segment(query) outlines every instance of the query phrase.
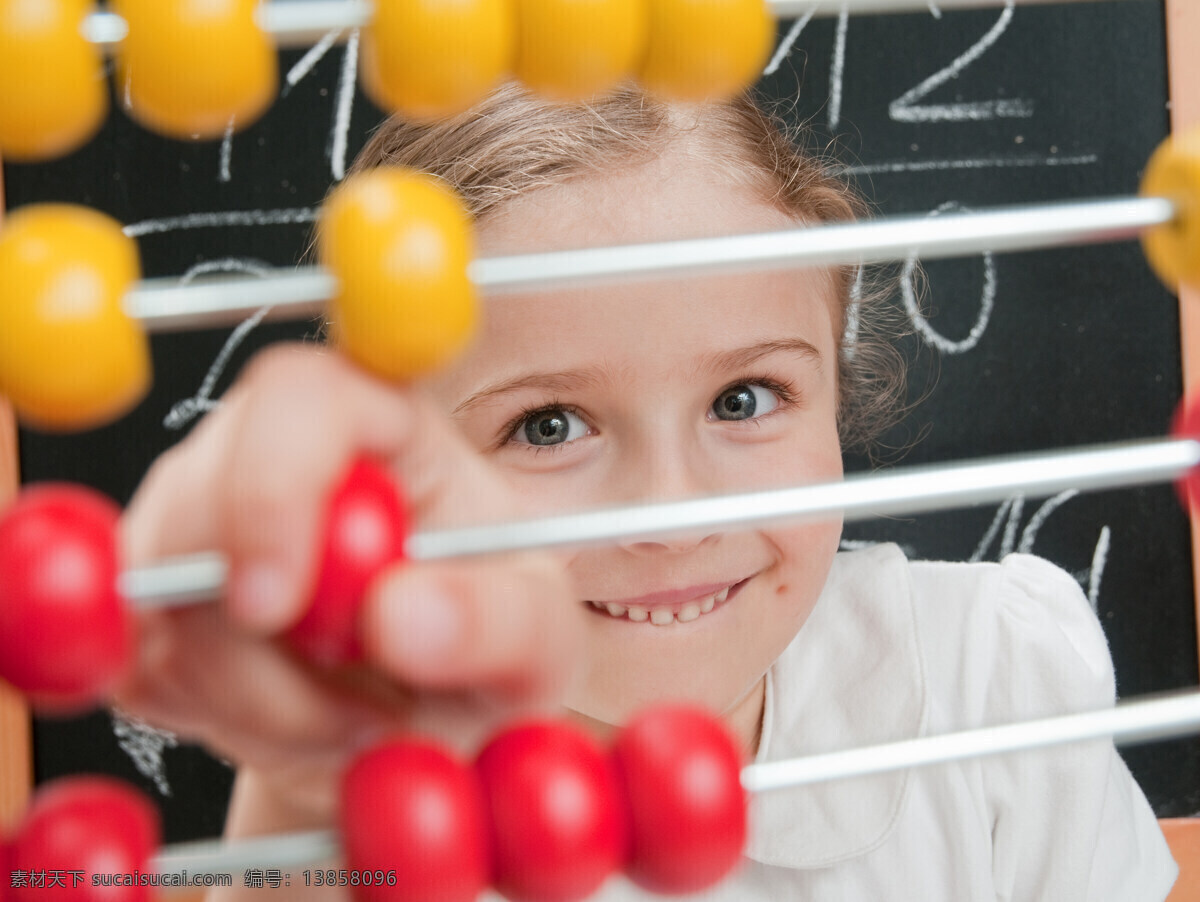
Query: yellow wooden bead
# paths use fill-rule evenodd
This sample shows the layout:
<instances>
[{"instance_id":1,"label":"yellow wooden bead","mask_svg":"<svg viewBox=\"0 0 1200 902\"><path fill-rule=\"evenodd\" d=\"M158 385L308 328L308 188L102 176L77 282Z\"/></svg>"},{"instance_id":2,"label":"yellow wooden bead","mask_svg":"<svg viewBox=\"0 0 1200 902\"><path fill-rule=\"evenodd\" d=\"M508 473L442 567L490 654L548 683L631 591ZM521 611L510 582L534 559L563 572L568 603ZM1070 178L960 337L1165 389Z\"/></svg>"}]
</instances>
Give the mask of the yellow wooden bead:
<instances>
[{"instance_id":1,"label":"yellow wooden bead","mask_svg":"<svg viewBox=\"0 0 1200 902\"><path fill-rule=\"evenodd\" d=\"M85 208L61 204L26 206L11 214L0 230L0 391L11 400L19 415L30 425L53 430L81 429L100 425L121 415L143 396L150 383L149 355L145 333L123 312L121 297L140 274L136 244L123 234L120 225L107 216Z\"/></svg>"},{"instance_id":2,"label":"yellow wooden bead","mask_svg":"<svg viewBox=\"0 0 1200 902\"><path fill-rule=\"evenodd\" d=\"M649 20L646 0L517 0L517 49L515 73L529 88L546 97L561 100L586 100L610 90L620 81L636 72L646 48Z\"/></svg>"},{"instance_id":3,"label":"yellow wooden bead","mask_svg":"<svg viewBox=\"0 0 1200 902\"><path fill-rule=\"evenodd\" d=\"M1146 230L1141 237L1144 251L1153 269L1170 290L1177 291L1181 282L1200 286L1200 128L1170 137L1150 157L1140 189L1144 195L1168 197L1176 203L1177 214L1174 223Z\"/></svg>"},{"instance_id":4,"label":"yellow wooden bead","mask_svg":"<svg viewBox=\"0 0 1200 902\"><path fill-rule=\"evenodd\" d=\"M171 137L212 139L223 135L231 123L236 130L252 123L274 102L277 86L277 56L270 40L253 19L257 0L113 0L111 6L126 19L130 31L117 52L116 85L118 96L127 98L126 105L131 116L149 129Z\"/></svg>"},{"instance_id":5,"label":"yellow wooden bead","mask_svg":"<svg viewBox=\"0 0 1200 902\"><path fill-rule=\"evenodd\" d=\"M650 20L649 43L640 78L645 87L668 98L689 101L714 100L728 97L753 84L761 74L774 32L773 21L763 0L649 0Z\"/></svg>"},{"instance_id":6,"label":"yellow wooden bead","mask_svg":"<svg viewBox=\"0 0 1200 902\"><path fill-rule=\"evenodd\" d=\"M376 0L373 21L365 31L362 48L363 85L376 105L418 119L431 119L463 112L479 101L511 69L515 46L515 30L512 0Z\"/></svg>"},{"instance_id":7,"label":"yellow wooden bead","mask_svg":"<svg viewBox=\"0 0 1200 902\"><path fill-rule=\"evenodd\" d=\"M322 209L318 230L321 262L338 278L339 289L330 303L329 316L333 340L364 369L390 381L405 381L441 367L464 346L473 333L477 317L474 287L466 272L474 249L469 219L458 197L438 179L425 173L396 167L373 169L348 179L333 192Z\"/></svg>"},{"instance_id":8,"label":"yellow wooden bead","mask_svg":"<svg viewBox=\"0 0 1200 902\"><path fill-rule=\"evenodd\" d=\"M86 0L0 0L0 157L15 161L43 160L68 153L90 140L104 120L108 110L107 89L99 51L82 37L81 26L92 4Z\"/></svg>"}]
</instances>

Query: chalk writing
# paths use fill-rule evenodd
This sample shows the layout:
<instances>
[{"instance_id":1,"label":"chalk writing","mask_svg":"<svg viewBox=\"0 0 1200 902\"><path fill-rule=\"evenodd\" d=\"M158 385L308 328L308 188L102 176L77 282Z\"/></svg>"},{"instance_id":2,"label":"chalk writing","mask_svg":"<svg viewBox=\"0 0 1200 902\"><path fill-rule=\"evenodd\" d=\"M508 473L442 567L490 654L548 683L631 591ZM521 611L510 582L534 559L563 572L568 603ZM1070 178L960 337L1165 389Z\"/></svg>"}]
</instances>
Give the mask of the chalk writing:
<instances>
[{"instance_id":1,"label":"chalk writing","mask_svg":"<svg viewBox=\"0 0 1200 902\"><path fill-rule=\"evenodd\" d=\"M347 38L337 86L334 112L326 154L330 158L331 174L335 181L340 181L345 175L349 133L357 76L359 39L359 29L353 29ZM328 32L295 63L285 75L280 97L286 97L294 87L302 81L328 53L342 35L345 29L336 29Z\"/></svg>"},{"instance_id":2,"label":"chalk writing","mask_svg":"<svg viewBox=\"0 0 1200 902\"><path fill-rule=\"evenodd\" d=\"M231 166L234 123L232 117L227 126L220 146L218 180L222 182L229 182L231 178Z\"/></svg>"},{"instance_id":3,"label":"chalk writing","mask_svg":"<svg viewBox=\"0 0 1200 902\"><path fill-rule=\"evenodd\" d=\"M903 160L869 164L847 166L838 171L847 175L865 175L890 173L997 168L1017 168L1092 165L1100 160L1098 154L1084 154L1075 156L1039 155L999 156L957 159L927 160Z\"/></svg>"},{"instance_id":4,"label":"chalk writing","mask_svg":"<svg viewBox=\"0 0 1200 902\"><path fill-rule=\"evenodd\" d=\"M174 733L151 726L140 719L115 710L112 715L112 729L119 746L130 758L138 772L152 781L162 796L170 796L172 792L166 774L164 751L169 748L176 748L179 744L177 737Z\"/></svg>"},{"instance_id":5,"label":"chalk writing","mask_svg":"<svg viewBox=\"0 0 1200 902\"><path fill-rule=\"evenodd\" d=\"M980 311L976 321L965 338L958 341L949 339L937 332L921 312L914 283L917 260L915 255L908 257L902 270L900 284L902 301L914 327L923 340L943 353L952 355L965 353L976 346L986 330L993 310L996 294L996 271L994 256L991 252L983 252L984 273L983 285L980 301ZM953 210L970 211L956 202L950 201L943 204L929 215L934 216Z\"/></svg>"},{"instance_id":6,"label":"chalk writing","mask_svg":"<svg viewBox=\"0 0 1200 902\"><path fill-rule=\"evenodd\" d=\"M815 14L817 7L814 6L802 16L795 20L768 63L763 72L764 77L774 74L790 53L797 39L805 27Z\"/></svg>"},{"instance_id":7,"label":"chalk writing","mask_svg":"<svg viewBox=\"0 0 1200 902\"><path fill-rule=\"evenodd\" d=\"M319 208L315 207L266 210L228 211L186 214L181 216L145 220L125 226L123 230L126 235L134 237L198 228L219 228L239 226L260 226L315 222L319 214Z\"/></svg>"},{"instance_id":8,"label":"chalk writing","mask_svg":"<svg viewBox=\"0 0 1200 902\"><path fill-rule=\"evenodd\" d=\"M847 309L846 323L843 338L843 354L848 358L853 358L856 350L856 344L860 328L860 310L862 298L864 270L860 265L856 272L855 279L850 292L850 302Z\"/></svg>"},{"instance_id":9,"label":"chalk writing","mask_svg":"<svg viewBox=\"0 0 1200 902\"><path fill-rule=\"evenodd\" d=\"M1039 533L1050 516L1064 504L1080 493L1073 489L1062 492L1046 500L1029 519L1018 540L1017 533L1023 514L1025 499L1021 494L1005 500L998 508L988 528L969 559L971 563L985 560L1001 528L1004 534L995 558L1001 560L1010 553L1032 554ZM1097 610L1103 575L1111 543L1111 529L1105 524L1101 529L1093 553L1090 568L1075 577L1086 591L1092 610Z\"/></svg>"},{"instance_id":10,"label":"chalk writing","mask_svg":"<svg viewBox=\"0 0 1200 902\"><path fill-rule=\"evenodd\" d=\"M1111 535L1109 527L1105 525L1101 529L1098 541L1095 547L1089 575L1088 588L1088 599L1092 609L1098 613L1098 602L1101 582L1109 551Z\"/></svg>"},{"instance_id":11,"label":"chalk writing","mask_svg":"<svg viewBox=\"0 0 1200 902\"><path fill-rule=\"evenodd\" d=\"M1014 0L1006 0L1005 7L994 26L966 51L949 64L897 98L889 106L889 115L893 120L901 122L978 121L1000 118L1027 118L1033 115L1033 101L1025 99L1001 99L985 101L921 105L918 102L948 81L957 77L996 43L1006 30L1013 17Z\"/></svg>"},{"instance_id":12,"label":"chalk writing","mask_svg":"<svg viewBox=\"0 0 1200 902\"><path fill-rule=\"evenodd\" d=\"M331 174L335 181L341 181L345 175L348 139L357 75L359 36L359 30L354 28L347 41L338 86L329 153L331 161Z\"/></svg>"},{"instance_id":13,"label":"chalk writing","mask_svg":"<svg viewBox=\"0 0 1200 902\"><path fill-rule=\"evenodd\" d=\"M843 6L839 14L836 29L833 57L831 62L830 79L830 91L828 121L830 130L834 132L839 124L841 115L843 80L845 66L846 42L849 20L848 8Z\"/></svg>"},{"instance_id":14,"label":"chalk writing","mask_svg":"<svg viewBox=\"0 0 1200 902\"><path fill-rule=\"evenodd\" d=\"M327 33L294 64L285 76L284 84L281 90L281 97L287 96L291 89L303 79L327 53L335 44L342 33L343 29L336 29Z\"/></svg>"},{"instance_id":15,"label":"chalk writing","mask_svg":"<svg viewBox=\"0 0 1200 902\"><path fill-rule=\"evenodd\" d=\"M271 306L264 306L236 327L226 341L217 357L209 368L200 387L195 395L174 404L162 422L166 429L174 431L181 429L197 417L217 407L220 403L212 399L212 393L232 354L250 332L258 325L270 310ZM215 272L240 272L262 277L269 275L270 267L264 261L236 258L226 258L221 260L207 261L191 268L180 280L181 284L187 284L199 276Z\"/></svg>"}]
</instances>

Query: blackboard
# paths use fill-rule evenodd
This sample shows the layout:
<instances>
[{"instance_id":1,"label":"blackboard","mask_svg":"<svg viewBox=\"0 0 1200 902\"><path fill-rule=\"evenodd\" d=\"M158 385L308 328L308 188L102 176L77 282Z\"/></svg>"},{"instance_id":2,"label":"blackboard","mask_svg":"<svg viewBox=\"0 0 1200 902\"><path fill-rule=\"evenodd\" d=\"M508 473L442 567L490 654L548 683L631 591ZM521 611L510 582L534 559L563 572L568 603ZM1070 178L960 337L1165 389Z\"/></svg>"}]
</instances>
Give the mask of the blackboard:
<instances>
[{"instance_id":1,"label":"blackboard","mask_svg":"<svg viewBox=\"0 0 1200 902\"><path fill-rule=\"evenodd\" d=\"M808 121L815 146L832 145L881 215L1133 193L1148 155L1168 130L1164 19L1160 3L1129 1L973 11L868 17L783 20L764 88L793 121ZM1181 393L1178 313L1175 300L1151 275L1135 243L927 263L922 331L903 342L912 363L911 395L922 400L903 426L887 437L901 465L1162 434ZM95 141L63 161L3 169L9 208L47 199L87 204L118 218L139 240L146 275L185 278L204 271L292 265L307 246L315 208L382 116L353 86L357 47L351 39L313 55L301 50L280 53L284 93L261 123L225 142L190 145L153 136L115 112ZM1188 523L1168 487L1025 500L942 514L853 525L846 530L847 543L893 540L921 558L994 560L1004 551L1027 547L1073 572L1093 598L1111 644L1122 697L1196 684L1198 668ZM131 416L97 431L66 437L20 432L21 480L70 479L98 487L125 504L152 459L184 435L256 348L281 337L312 337L312 322L240 327L153 338L156 389ZM84 719L35 723L34 754L37 781L81 770L106 770L131 779L160 800L170 841L219 834L232 775L224 765L163 735L97 713ZM1128 750L1126 757L1157 813L1164 817L1200 813L1200 740L1185 740Z\"/></svg>"}]
</instances>

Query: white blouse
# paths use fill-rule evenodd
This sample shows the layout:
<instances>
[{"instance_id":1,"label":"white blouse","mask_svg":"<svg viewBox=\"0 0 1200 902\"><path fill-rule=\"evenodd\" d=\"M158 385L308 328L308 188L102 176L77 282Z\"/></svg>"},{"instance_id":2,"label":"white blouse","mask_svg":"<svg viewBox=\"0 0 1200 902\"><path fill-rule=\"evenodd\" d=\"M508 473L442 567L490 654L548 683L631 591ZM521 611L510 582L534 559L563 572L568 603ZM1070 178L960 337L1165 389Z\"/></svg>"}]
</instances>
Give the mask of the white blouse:
<instances>
[{"instance_id":1,"label":"white blouse","mask_svg":"<svg viewBox=\"0 0 1200 902\"><path fill-rule=\"evenodd\" d=\"M1096 742L982 758L756 795L750 807L750 837L743 865L725 883L698 898L713 900L819 900L823 902L996 902L1070 901L1162 902L1178 874L1153 812L1111 742ZM1102 629L1075 579L1043 559L1013 554L999 564L909 562L893 544L838 555L823 593L808 622L768 673L763 731L757 761L767 761L1113 705L1115 695L1113 667ZM613 878L596 898L604 900L646 898L622 878Z\"/></svg>"}]
</instances>

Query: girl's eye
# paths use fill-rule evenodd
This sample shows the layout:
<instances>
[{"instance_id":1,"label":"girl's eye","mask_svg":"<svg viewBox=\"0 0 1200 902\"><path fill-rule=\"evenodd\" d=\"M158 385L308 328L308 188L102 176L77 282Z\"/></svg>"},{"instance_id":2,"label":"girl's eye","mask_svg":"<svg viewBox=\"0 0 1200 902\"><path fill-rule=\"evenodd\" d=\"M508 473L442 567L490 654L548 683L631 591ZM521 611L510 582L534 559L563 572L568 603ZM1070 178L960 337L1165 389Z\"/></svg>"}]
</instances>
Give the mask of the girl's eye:
<instances>
[{"instance_id":1,"label":"girl's eye","mask_svg":"<svg viewBox=\"0 0 1200 902\"><path fill-rule=\"evenodd\" d=\"M587 433L587 426L576 413L563 408L555 408L538 411L527 415L514 431L512 438L513 442L543 447L562 444L580 438Z\"/></svg>"},{"instance_id":2,"label":"girl's eye","mask_svg":"<svg viewBox=\"0 0 1200 902\"><path fill-rule=\"evenodd\" d=\"M722 392L713 403L711 409L717 419L729 421L746 420L765 415L778 408L779 398L775 392L760 384L743 384L730 387Z\"/></svg>"}]
</instances>

